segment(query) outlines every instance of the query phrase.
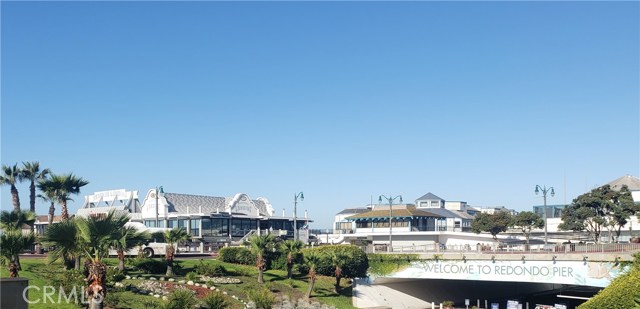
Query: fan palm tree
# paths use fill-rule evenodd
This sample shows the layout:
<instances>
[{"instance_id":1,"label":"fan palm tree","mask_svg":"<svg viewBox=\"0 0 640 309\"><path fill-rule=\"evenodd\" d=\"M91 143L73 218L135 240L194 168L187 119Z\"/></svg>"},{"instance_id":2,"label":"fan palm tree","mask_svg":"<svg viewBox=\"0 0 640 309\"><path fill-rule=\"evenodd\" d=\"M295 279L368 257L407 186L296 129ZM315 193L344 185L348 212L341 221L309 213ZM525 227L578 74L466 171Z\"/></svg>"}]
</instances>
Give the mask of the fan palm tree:
<instances>
[{"instance_id":1,"label":"fan palm tree","mask_svg":"<svg viewBox=\"0 0 640 309\"><path fill-rule=\"evenodd\" d=\"M309 268L309 287L306 296L308 300L311 296L315 282L317 273L316 274L316 269L320 261L320 257L317 253L313 251L310 251L305 254L304 259L305 259L305 263Z\"/></svg>"},{"instance_id":2,"label":"fan palm tree","mask_svg":"<svg viewBox=\"0 0 640 309\"><path fill-rule=\"evenodd\" d=\"M69 216L66 202L74 200L70 197L73 194L80 194L80 188L88 184L89 182L80 177L75 176L73 173L59 175L51 173L49 178L38 184L39 188L44 192L46 197L50 193L54 195L57 202L61 203L61 220L68 220ZM50 210L51 219L53 217Z\"/></svg>"},{"instance_id":3,"label":"fan palm tree","mask_svg":"<svg viewBox=\"0 0 640 309\"><path fill-rule=\"evenodd\" d=\"M40 171L40 166L38 161L34 161L32 162L22 162L23 166L19 178L22 181L27 179L30 183L30 207L28 211L35 212L36 194L36 181L46 179L46 177L50 172L50 170L46 168Z\"/></svg>"},{"instance_id":4,"label":"fan palm tree","mask_svg":"<svg viewBox=\"0 0 640 309\"><path fill-rule=\"evenodd\" d=\"M254 234L256 235L251 236L247 242L251 246L251 250L256 256L256 266L258 270L258 283L264 283L263 277L267 262L265 257L267 252L272 249L275 243L275 238L272 234L260 235Z\"/></svg>"},{"instance_id":5,"label":"fan palm tree","mask_svg":"<svg viewBox=\"0 0 640 309\"><path fill-rule=\"evenodd\" d=\"M331 255L331 261L332 265L334 268L334 273L336 280L336 282L334 291L339 294L340 288L340 281L342 277L342 269L344 266L344 262L346 258L347 257L343 254L338 252L333 252Z\"/></svg>"},{"instance_id":6,"label":"fan palm tree","mask_svg":"<svg viewBox=\"0 0 640 309\"><path fill-rule=\"evenodd\" d=\"M25 211L27 212L17 211L13 210L12 212L4 211L0 212L0 226L3 230L8 231L17 231L22 232L23 225L28 225L32 226L35 221L35 214L32 212ZM24 248L20 247L16 254L10 258L11 261L18 270L22 270L19 258L19 253L23 250L30 249L32 248ZM31 245L35 244L32 241ZM27 237L28 233L24 235Z\"/></svg>"},{"instance_id":7,"label":"fan palm tree","mask_svg":"<svg viewBox=\"0 0 640 309\"><path fill-rule=\"evenodd\" d=\"M112 248L116 250L118 257L118 268L120 271L124 271L124 264L125 252L138 246L146 241L150 239L149 233L145 231L138 231L135 227L127 226L115 232L115 237L112 241Z\"/></svg>"},{"instance_id":8,"label":"fan palm tree","mask_svg":"<svg viewBox=\"0 0 640 309\"><path fill-rule=\"evenodd\" d=\"M6 229L0 236L0 255L2 258L3 264L8 264L8 268L10 277L18 277L19 265L17 258L20 252L23 250L29 249L35 242L35 236L33 232L29 232L28 234L24 234L20 229Z\"/></svg>"},{"instance_id":9,"label":"fan palm tree","mask_svg":"<svg viewBox=\"0 0 640 309\"><path fill-rule=\"evenodd\" d=\"M295 261L295 257L300 251L304 246L303 242L291 239L292 240L287 240L280 243L279 248L282 253L287 255L287 278L290 279L292 278L292 268Z\"/></svg>"},{"instance_id":10,"label":"fan palm tree","mask_svg":"<svg viewBox=\"0 0 640 309\"><path fill-rule=\"evenodd\" d=\"M51 203L50 204L48 215L48 226L52 225L55 214L55 203L59 200L57 199L60 183L61 182L55 182L50 179L44 178L46 179L39 179L36 185L38 189L43 194L38 194L38 198L39 196L43 201Z\"/></svg>"},{"instance_id":11,"label":"fan palm tree","mask_svg":"<svg viewBox=\"0 0 640 309\"><path fill-rule=\"evenodd\" d=\"M16 187L16 183L20 182L20 177L21 171L15 163L13 166L8 166L3 164L1 167L3 173L0 177L0 185L10 185L10 192L12 196L12 203L15 211L20 212L20 203L18 191Z\"/></svg>"},{"instance_id":12,"label":"fan palm tree","mask_svg":"<svg viewBox=\"0 0 640 309\"><path fill-rule=\"evenodd\" d=\"M83 241L80 237L78 226L76 220L72 219L63 221L49 225L41 239L43 243L53 247L54 249L48 253L48 262L52 263L60 259L62 259L65 269L69 270L73 268L75 259L83 253Z\"/></svg>"},{"instance_id":13,"label":"fan palm tree","mask_svg":"<svg viewBox=\"0 0 640 309\"><path fill-rule=\"evenodd\" d=\"M114 211L110 211L106 216L94 216L78 219L77 224L79 231L80 238L84 243L84 251L88 260L85 266L86 279L87 283L86 293L89 299L89 309L99 309L103 308L103 301L106 296L106 277L107 267L103 260L108 254L109 248L113 241L117 236L117 232L122 229L129 219L128 215L119 214Z\"/></svg>"},{"instance_id":14,"label":"fan palm tree","mask_svg":"<svg viewBox=\"0 0 640 309\"><path fill-rule=\"evenodd\" d=\"M165 259L167 267L166 273L165 277L173 277L173 265L175 254L175 246L181 242L185 241L189 239L189 235L185 229L181 228L173 228L173 229L165 231L164 235L165 241L167 244L166 248Z\"/></svg>"}]
</instances>

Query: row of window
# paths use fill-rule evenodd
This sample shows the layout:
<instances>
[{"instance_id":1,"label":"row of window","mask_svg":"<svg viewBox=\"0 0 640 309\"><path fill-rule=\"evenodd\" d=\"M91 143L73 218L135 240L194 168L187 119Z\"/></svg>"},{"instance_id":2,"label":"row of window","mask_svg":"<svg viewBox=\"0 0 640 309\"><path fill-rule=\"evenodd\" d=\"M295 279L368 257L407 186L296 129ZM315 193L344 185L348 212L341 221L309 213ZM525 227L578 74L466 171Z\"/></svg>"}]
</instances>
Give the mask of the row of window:
<instances>
[{"instance_id":1,"label":"row of window","mask_svg":"<svg viewBox=\"0 0 640 309\"><path fill-rule=\"evenodd\" d=\"M207 218L185 219L174 219L167 219L167 228L183 228L189 231L190 235L199 237L224 236L228 236L230 232L233 237L242 237L250 231L258 229L258 225L260 222L260 229L283 230L293 231L293 222L286 220L281 220L259 221L254 219L242 218ZM164 228L164 219L160 219L157 223L155 220L144 220L144 225L151 228ZM303 228L306 222L301 220L297 222L298 229Z\"/></svg>"}]
</instances>

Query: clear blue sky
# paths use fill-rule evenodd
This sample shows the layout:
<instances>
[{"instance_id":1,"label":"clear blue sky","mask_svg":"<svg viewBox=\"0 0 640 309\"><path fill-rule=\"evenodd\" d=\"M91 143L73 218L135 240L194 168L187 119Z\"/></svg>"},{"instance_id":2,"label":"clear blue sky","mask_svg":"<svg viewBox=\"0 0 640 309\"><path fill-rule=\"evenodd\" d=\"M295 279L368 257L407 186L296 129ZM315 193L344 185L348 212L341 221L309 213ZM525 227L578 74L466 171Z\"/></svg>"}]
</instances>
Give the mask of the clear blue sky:
<instances>
[{"instance_id":1,"label":"clear blue sky","mask_svg":"<svg viewBox=\"0 0 640 309\"><path fill-rule=\"evenodd\" d=\"M640 175L640 67L639 2L400 2L151 2L2 2L1 161L5 164L35 160L59 173L72 172L90 181L69 208L73 212L81 206L84 195L103 190L125 188L142 192L162 184L166 192L229 196L242 191L252 197L266 196L278 211L292 212L294 193L304 191L306 199L298 207L299 216L307 208L316 228L329 228L335 214L344 208L363 206L381 194L402 195L408 203L430 191L447 200L463 200L474 206L502 206L525 211L543 202L533 191L536 184L555 187L557 195L548 202L557 205L625 174ZM8 187L2 188L1 208L12 207ZM28 206L28 184L19 185L23 208ZM47 204L38 202L37 212L46 214Z\"/></svg>"}]
</instances>

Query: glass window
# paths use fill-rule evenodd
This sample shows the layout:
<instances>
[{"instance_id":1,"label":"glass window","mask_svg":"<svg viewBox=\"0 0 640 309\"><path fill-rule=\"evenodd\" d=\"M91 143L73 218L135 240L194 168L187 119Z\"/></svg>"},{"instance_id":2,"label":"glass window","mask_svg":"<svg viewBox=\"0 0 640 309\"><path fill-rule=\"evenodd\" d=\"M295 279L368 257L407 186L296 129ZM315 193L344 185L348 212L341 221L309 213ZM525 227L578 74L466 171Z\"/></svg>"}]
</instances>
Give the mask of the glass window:
<instances>
[{"instance_id":1,"label":"glass window","mask_svg":"<svg viewBox=\"0 0 640 309\"><path fill-rule=\"evenodd\" d=\"M177 227L177 219L169 219L167 223L168 223L168 228L173 228Z\"/></svg>"},{"instance_id":2,"label":"glass window","mask_svg":"<svg viewBox=\"0 0 640 309\"><path fill-rule=\"evenodd\" d=\"M191 219L190 226L190 235L195 236L200 236L200 219Z\"/></svg>"}]
</instances>

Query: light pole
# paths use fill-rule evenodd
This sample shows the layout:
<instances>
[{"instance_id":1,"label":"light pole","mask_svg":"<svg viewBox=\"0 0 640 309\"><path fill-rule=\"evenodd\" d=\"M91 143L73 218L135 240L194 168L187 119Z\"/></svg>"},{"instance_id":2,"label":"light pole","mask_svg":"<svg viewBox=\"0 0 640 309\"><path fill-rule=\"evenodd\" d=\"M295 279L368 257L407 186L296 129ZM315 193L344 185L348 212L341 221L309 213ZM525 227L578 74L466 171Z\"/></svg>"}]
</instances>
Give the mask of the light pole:
<instances>
[{"instance_id":1,"label":"light pole","mask_svg":"<svg viewBox=\"0 0 640 309\"><path fill-rule=\"evenodd\" d=\"M379 203L381 203L383 199L383 198L388 201L390 207L389 212L390 216L389 221L390 226L389 227L389 245L388 252L392 252L392 224L393 214L392 209L393 201L399 198L399 201L402 205L402 197L403 196L399 195L395 197L387 197L383 195L379 195Z\"/></svg>"},{"instance_id":2,"label":"light pole","mask_svg":"<svg viewBox=\"0 0 640 309\"><path fill-rule=\"evenodd\" d=\"M159 227L159 196L160 194L164 194L163 187L161 186L157 187L156 188L155 196L156 208L156 222L155 226L158 227Z\"/></svg>"},{"instance_id":3,"label":"light pole","mask_svg":"<svg viewBox=\"0 0 640 309\"><path fill-rule=\"evenodd\" d=\"M540 191L542 191L544 203L543 209L544 217L544 237L545 251L546 249L548 240L547 235L547 193L549 192L552 198L554 195L554 189L553 187L547 188L544 186L542 187L538 185L536 185L535 190L535 194L538 195Z\"/></svg>"},{"instance_id":4,"label":"light pole","mask_svg":"<svg viewBox=\"0 0 640 309\"><path fill-rule=\"evenodd\" d=\"M293 224L294 236L294 240L298 241L299 239L298 240L297 222L297 208L298 198L302 201L304 200L304 196L303 192L300 192L294 195L294 207Z\"/></svg>"}]
</instances>

